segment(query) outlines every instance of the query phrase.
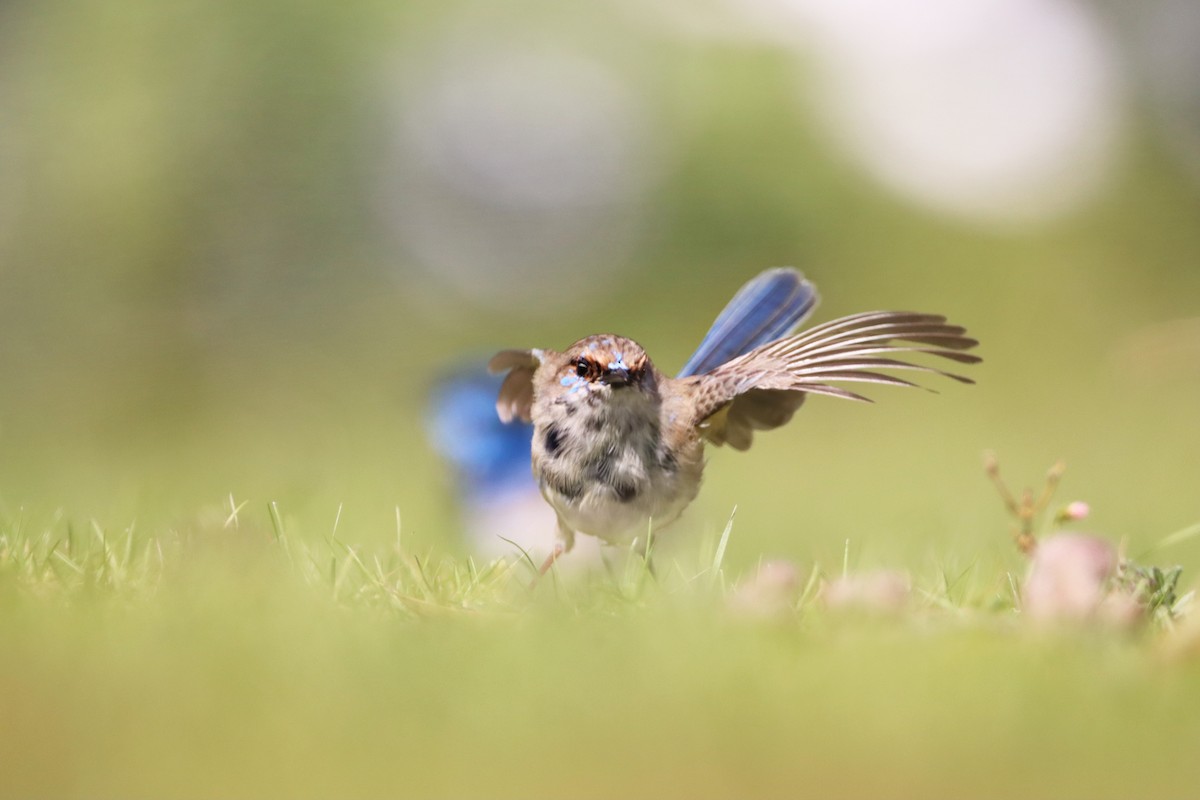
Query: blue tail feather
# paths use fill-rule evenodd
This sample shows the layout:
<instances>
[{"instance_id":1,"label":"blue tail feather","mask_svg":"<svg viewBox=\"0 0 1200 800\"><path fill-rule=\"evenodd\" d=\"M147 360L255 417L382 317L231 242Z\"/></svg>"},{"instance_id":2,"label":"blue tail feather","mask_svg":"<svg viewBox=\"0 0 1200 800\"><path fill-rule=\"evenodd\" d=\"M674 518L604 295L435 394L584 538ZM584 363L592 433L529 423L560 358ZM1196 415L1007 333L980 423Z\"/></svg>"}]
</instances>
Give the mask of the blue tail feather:
<instances>
[{"instance_id":1,"label":"blue tail feather","mask_svg":"<svg viewBox=\"0 0 1200 800\"><path fill-rule=\"evenodd\" d=\"M679 373L680 378L707 373L724 363L756 348L785 336L801 323L815 307L818 297L814 286L797 270L790 268L774 268L763 272L746 284L723 309L695 352Z\"/></svg>"}]
</instances>

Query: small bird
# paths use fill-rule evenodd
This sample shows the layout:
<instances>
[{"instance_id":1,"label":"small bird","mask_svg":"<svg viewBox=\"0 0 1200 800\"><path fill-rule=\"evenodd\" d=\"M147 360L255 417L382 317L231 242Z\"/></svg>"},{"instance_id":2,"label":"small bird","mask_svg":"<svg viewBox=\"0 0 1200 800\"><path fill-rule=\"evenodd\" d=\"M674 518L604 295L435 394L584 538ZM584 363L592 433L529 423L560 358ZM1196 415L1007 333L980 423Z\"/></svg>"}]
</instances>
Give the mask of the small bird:
<instances>
[{"instance_id":1,"label":"small bird","mask_svg":"<svg viewBox=\"0 0 1200 800\"><path fill-rule=\"evenodd\" d=\"M811 314L819 299L814 285L793 268L774 268L761 273L744 286L727 305L676 378L661 374L639 343L620 335L598 334L580 339L561 352L548 349L504 350L489 361L490 372L506 372L495 407L503 423L519 419L534 425L531 447L532 470L542 495L557 514L557 541L541 569L543 573L573 545L578 532L612 543L647 546L652 533L673 522L697 495L703 474L705 443L747 450L755 432L774 429L788 422L810 393L868 402L865 397L840 385L859 382L906 386L917 384L877 370L910 370L936 374L964 383L974 383L968 378L905 359L926 355L968 365L982 360L968 351L979 343L940 315L899 311L876 311L847 316L792 335L792 331Z\"/></svg>"}]
</instances>

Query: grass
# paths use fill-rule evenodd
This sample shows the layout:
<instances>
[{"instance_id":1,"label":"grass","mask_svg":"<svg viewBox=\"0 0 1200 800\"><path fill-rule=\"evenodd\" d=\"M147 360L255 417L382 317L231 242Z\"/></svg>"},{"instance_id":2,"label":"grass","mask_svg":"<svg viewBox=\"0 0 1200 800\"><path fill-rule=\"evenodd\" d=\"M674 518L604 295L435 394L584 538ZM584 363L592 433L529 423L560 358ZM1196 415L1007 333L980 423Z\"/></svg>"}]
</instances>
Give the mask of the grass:
<instances>
[{"instance_id":1,"label":"grass","mask_svg":"<svg viewBox=\"0 0 1200 800\"><path fill-rule=\"evenodd\" d=\"M377 550L358 548L338 513L330 530L318 534L274 505L238 504L231 500L172 530L151 531L17 512L0 526L0 712L5 796L116 796L707 797L833 794L839 796L1120 797L1142 792L1176 796L1200 777L1191 754L1200 734L1200 667L1195 628L1187 621L1152 621L1133 631L1086 627L1047 631L1024 626L1013 606L1020 562L934 565L914 576L912 597L902 612L841 614L823 606L816 587L852 566L798 568L782 603L738 606L750 576L727 575L722 560L739 543L732 518L720 536L696 546L693 559L659 556L655 575L636 554L615 553L608 570L582 575L552 573L530 589L531 563L521 554L489 563L408 551L398 515L394 543Z\"/></svg>"}]
</instances>

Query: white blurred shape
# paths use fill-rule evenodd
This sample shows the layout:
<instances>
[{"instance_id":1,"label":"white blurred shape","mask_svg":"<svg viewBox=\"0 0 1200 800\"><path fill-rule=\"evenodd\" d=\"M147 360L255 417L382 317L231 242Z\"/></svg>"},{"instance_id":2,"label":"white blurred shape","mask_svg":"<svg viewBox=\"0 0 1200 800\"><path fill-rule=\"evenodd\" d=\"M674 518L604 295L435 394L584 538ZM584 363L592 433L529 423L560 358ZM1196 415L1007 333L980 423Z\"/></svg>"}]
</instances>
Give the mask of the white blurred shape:
<instances>
[{"instance_id":1,"label":"white blurred shape","mask_svg":"<svg viewBox=\"0 0 1200 800\"><path fill-rule=\"evenodd\" d=\"M468 502L464 507L464 520L473 552L491 558L528 556L538 567L553 550L557 542L557 524L554 512L537 491L522 491L516 487L490 495L485 502ZM584 571L601 564L601 541L593 536L578 536L571 552L556 560L556 568L564 572Z\"/></svg>"},{"instance_id":2,"label":"white blurred shape","mask_svg":"<svg viewBox=\"0 0 1200 800\"><path fill-rule=\"evenodd\" d=\"M566 297L577 290L575 282L554 279L562 273L587 269L602 276L620 267L636 235L641 200L658 179L650 124L640 98L617 68L599 59L566 50L454 40L434 62L411 71L401 101L395 141L395 168L384 175L389 214L405 246L427 269L478 300L502 304L535 291L540 298Z\"/></svg>"},{"instance_id":3,"label":"white blurred shape","mask_svg":"<svg viewBox=\"0 0 1200 800\"><path fill-rule=\"evenodd\" d=\"M763 41L787 43L813 52L816 111L838 147L875 178L912 201L941 212L987 224L1008 225L1046 219L1076 208L1100 187L1112 162L1122 116L1121 73L1111 38L1089 7L1071 0L921 0L899 3L887 0L728 0L732 12L761 28Z\"/></svg>"},{"instance_id":4,"label":"white blurred shape","mask_svg":"<svg viewBox=\"0 0 1200 800\"><path fill-rule=\"evenodd\" d=\"M638 181L632 168L640 138L629 95L613 74L599 64L569 54L505 53L491 60L484 58L461 64L447 74L422 97L405 123L411 145L439 175L465 193L487 202L536 210L601 205L625 198Z\"/></svg>"},{"instance_id":5,"label":"white blurred shape","mask_svg":"<svg viewBox=\"0 0 1200 800\"><path fill-rule=\"evenodd\" d=\"M1080 6L1063 0L924 0L903 4L860 0L836 4L811 3L815 28L822 33L828 73L818 101L842 146L875 176L905 196L940 211L991 222L1030 222L1067 211L1089 196L1100 184L1112 155L1119 119L1116 71L1108 43L1096 20Z\"/></svg>"}]
</instances>

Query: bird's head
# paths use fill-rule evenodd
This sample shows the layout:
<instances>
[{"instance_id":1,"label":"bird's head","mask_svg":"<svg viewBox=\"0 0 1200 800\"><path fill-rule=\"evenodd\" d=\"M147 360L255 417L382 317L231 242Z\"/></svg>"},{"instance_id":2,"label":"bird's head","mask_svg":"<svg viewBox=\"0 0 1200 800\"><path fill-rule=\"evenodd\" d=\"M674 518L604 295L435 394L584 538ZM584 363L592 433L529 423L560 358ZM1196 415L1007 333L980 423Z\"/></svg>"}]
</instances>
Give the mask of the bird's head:
<instances>
[{"instance_id":1,"label":"bird's head","mask_svg":"<svg viewBox=\"0 0 1200 800\"><path fill-rule=\"evenodd\" d=\"M632 340L624 337L603 334L586 337L572 344L563 354L562 364L554 378L567 395L578 394L614 398L629 393L655 392L657 388L654 367L642 347Z\"/></svg>"}]
</instances>

